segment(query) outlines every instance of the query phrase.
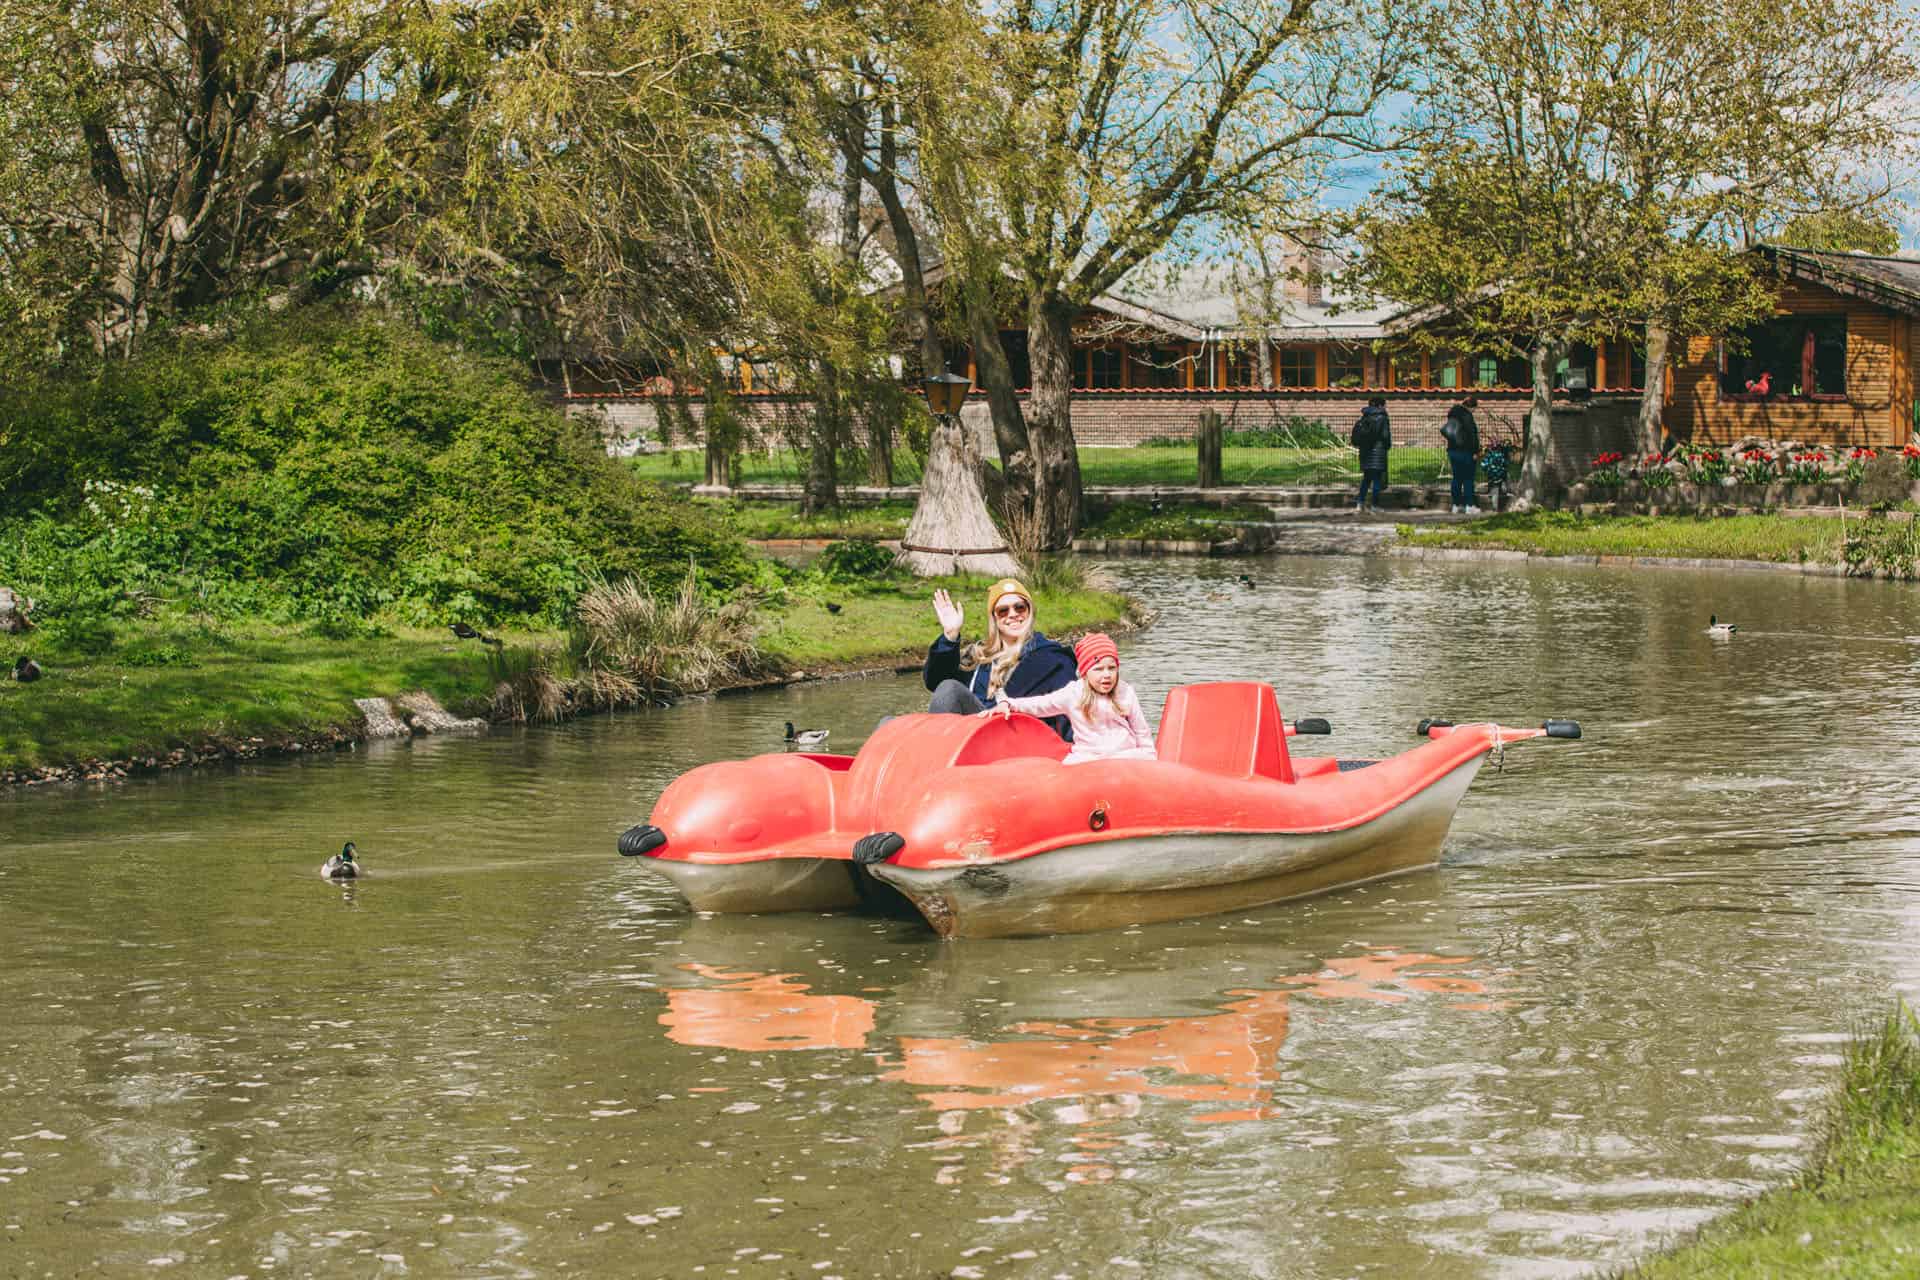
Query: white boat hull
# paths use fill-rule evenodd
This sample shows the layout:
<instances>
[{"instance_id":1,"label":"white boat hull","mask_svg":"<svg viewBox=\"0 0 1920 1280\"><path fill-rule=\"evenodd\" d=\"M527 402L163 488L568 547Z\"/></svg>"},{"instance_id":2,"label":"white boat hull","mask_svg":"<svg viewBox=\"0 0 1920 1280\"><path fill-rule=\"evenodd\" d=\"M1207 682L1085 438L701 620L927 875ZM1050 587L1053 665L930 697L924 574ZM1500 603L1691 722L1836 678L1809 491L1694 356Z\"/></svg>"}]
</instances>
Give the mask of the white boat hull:
<instances>
[{"instance_id":1,"label":"white boat hull","mask_svg":"<svg viewBox=\"0 0 1920 1280\"><path fill-rule=\"evenodd\" d=\"M1342 830L1307 832L1192 832L1114 839L1066 847L1021 859L915 870L883 862L868 869L876 879L901 891L942 937L1006 937L1094 931L1248 909L1435 865L1458 803L1485 759L1477 755L1408 800L1370 821Z\"/></svg>"}]
</instances>

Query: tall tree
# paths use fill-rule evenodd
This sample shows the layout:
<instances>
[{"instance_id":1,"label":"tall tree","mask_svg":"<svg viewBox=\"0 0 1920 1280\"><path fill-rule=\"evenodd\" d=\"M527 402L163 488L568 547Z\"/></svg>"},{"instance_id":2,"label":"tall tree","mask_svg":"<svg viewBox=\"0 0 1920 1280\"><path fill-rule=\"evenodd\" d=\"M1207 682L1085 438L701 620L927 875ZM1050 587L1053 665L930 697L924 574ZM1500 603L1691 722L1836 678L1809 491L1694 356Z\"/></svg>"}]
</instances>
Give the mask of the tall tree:
<instances>
[{"instance_id":1,"label":"tall tree","mask_svg":"<svg viewBox=\"0 0 1920 1280\"><path fill-rule=\"evenodd\" d=\"M1900 245L1899 230L1890 218L1876 211L1836 208L1820 210L1791 218L1768 240L1786 246L1807 249L1889 256L1897 252Z\"/></svg>"},{"instance_id":2,"label":"tall tree","mask_svg":"<svg viewBox=\"0 0 1920 1280\"><path fill-rule=\"evenodd\" d=\"M36 318L48 338L80 339L98 350L130 351L148 326L248 292L281 287L323 260L328 238L315 233L337 210L336 172L406 24L384 5L358 0L134 0L109 6L0 1L0 272L14 301L13 318Z\"/></svg>"},{"instance_id":3,"label":"tall tree","mask_svg":"<svg viewBox=\"0 0 1920 1280\"><path fill-rule=\"evenodd\" d=\"M1432 343L1450 329L1493 347L1524 347L1535 373L1529 449L1519 491L1537 496L1549 449L1552 370L1570 342L1645 334L1647 374L1640 419L1648 447L1658 445L1667 348L1672 336L1732 330L1770 310L1773 297L1739 250L1758 226L1831 199L1839 185L1868 202L1887 189L1884 165L1905 134L1897 92L1913 72L1892 0L1785 0L1761 22L1719 0L1490 0L1491 7L1449 13L1430 33L1418 100L1421 120L1447 147L1444 163L1465 165L1457 179L1432 159L1408 170L1373 212L1406 228L1377 227L1367 236L1377 252L1359 275L1446 320L1423 338ZM1438 227L1509 255L1474 270L1458 261L1458 247L1427 234ZM1435 257L1427 264L1383 258L1421 245Z\"/></svg>"},{"instance_id":4,"label":"tall tree","mask_svg":"<svg viewBox=\"0 0 1920 1280\"><path fill-rule=\"evenodd\" d=\"M1262 210L1299 206L1320 194L1330 165L1343 153L1382 145L1375 109L1401 82L1396 0L1334 5L1321 0L1261 0L1224 9L1203 0L1023 0L955 33L948 47L931 49L918 77L919 165L942 229L953 292L963 301L1010 494L1044 547L1064 546L1081 523L1081 482L1071 418L1071 348L1075 324L1093 300L1148 262L1190 254L1203 232ZM1026 326L1032 392L1022 411L998 332L1007 304Z\"/></svg>"}]
</instances>

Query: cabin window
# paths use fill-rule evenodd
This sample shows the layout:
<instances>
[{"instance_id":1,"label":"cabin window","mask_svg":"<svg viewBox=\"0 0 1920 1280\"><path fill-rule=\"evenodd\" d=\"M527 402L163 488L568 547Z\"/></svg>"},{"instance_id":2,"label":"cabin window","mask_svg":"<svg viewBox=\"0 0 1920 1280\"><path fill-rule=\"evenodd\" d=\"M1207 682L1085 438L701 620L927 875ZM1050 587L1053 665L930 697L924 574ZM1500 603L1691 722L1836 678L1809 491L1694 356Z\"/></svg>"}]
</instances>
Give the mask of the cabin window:
<instances>
[{"instance_id":1,"label":"cabin window","mask_svg":"<svg viewBox=\"0 0 1920 1280\"><path fill-rule=\"evenodd\" d=\"M1279 351L1279 385L1283 387L1312 387L1316 385L1317 371L1316 351L1312 348L1286 347Z\"/></svg>"},{"instance_id":2,"label":"cabin window","mask_svg":"<svg viewBox=\"0 0 1920 1280\"><path fill-rule=\"evenodd\" d=\"M1130 357L1133 363L1131 374L1131 385L1136 388L1179 388L1185 386L1186 355L1181 350L1165 347L1149 347L1134 350Z\"/></svg>"},{"instance_id":3,"label":"cabin window","mask_svg":"<svg viewBox=\"0 0 1920 1280\"><path fill-rule=\"evenodd\" d=\"M1262 385L1258 364L1258 347L1234 346L1227 349L1227 360L1226 387L1258 387Z\"/></svg>"},{"instance_id":4,"label":"cabin window","mask_svg":"<svg viewBox=\"0 0 1920 1280\"><path fill-rule=\"evenodd\" d=\"M1495 356L1480 356L1471 361L1472 382L1475 387L1492 387L1500 384L1500 361Z\"/></svg>"},{"instance_id":5,"label":"cabin window","mask_svg":"<svg viewBox=\"0 0 1920 1280\"><path fill-rule=\"evenodd\" d=\"M1119 389L1122 385L1125 354L1122 348L1094 348L1091 353L1091 386L1095 389Z\"/></svg>"},{"instance_id":6,"label":"cabin window","mask_svg":"<svg viewBox=\"0 0 1920 1280\"><path fill-rule=\"evenodd\" d=\"M1330 349L1328 373L1329 385L1335 387L1358 387L1362 385L1365 377L1363 352L1359 348L1336 346Z\"/></svg>"},{"instance_id":7,"label":"cabin window","mask_svg":"<svg viewBox=\"0 0 1920 1280\"><path fill-rule=\"evenodd\" d=\"M1783 398L1842 397L1846 391L1846 317L1840 316L1779 316L1745 329L1736 340L1720 343L1720 392L1724 397L1777 399Z\"/></svg>"},{"instance_id":8,"label":"cabin window","mask_svg":"<svg viewBox=\"0 0 1920 1280\"><path fill-rule=\"evenodd\" d=\"M1392 385L1397 388L1419 388L1424 385L1421 356L1417 353L1394 356L1391 363Z\"/></svg>"}]
</instances>

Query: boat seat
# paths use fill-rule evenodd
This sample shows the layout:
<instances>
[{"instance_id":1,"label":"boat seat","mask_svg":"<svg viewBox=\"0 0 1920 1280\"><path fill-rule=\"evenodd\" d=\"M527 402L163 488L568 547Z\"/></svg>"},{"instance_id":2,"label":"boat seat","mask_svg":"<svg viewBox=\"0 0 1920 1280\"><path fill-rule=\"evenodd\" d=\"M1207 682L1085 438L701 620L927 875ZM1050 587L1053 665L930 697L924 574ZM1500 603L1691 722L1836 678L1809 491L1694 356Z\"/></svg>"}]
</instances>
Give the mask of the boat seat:
<instances>
[{"instance_id":1,"label":"boat seat","mask_svg":"<svg viewBox=\"0 0 1920 1280\"><path fill-rule=\"evenodd\" d=\"M1238 777L1264 777L1283 782L1295 781L1274 690L1267 684L1255 682L1217 682L1174 687L1168 694L1157 739L1157 758L1213 773Z\"/></svg>"},{"instance_id":2,"label":"boat seat","mask_svg":"<svg viewBox=\"0 0 1920 1280\"><path fill-rule=\"evenodd\" d=\"M982 765L1012 758L1042 758L1058 761L1064 758L1070 749L1067 743L1044 722L1033 717L1022 715L981 720L953 761L954 766Z\"/></svg>"}]
</instances>

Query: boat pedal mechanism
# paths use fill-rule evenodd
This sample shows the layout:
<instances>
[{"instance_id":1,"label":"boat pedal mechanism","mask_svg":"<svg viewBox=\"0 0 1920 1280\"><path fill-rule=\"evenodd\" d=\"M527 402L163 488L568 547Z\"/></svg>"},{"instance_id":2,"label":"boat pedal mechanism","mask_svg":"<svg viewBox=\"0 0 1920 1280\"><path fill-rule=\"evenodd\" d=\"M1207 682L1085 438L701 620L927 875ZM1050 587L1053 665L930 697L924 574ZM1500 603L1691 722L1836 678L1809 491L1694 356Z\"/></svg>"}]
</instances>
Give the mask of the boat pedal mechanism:
<instances>
[{"instance_id":1,"label":"boat pedal mechanism","mask_svg":"<svg viewBox=\"0 0 1920 1280\"><path fill-rule=\"evenodd\" d=\"M904 846L904 838L894 832L876 832L863 837L854 843L852 857L857 865L864 867L887 861Z\"/></svg>"},{"instance_id":2,"label":"boat pedal mechanism","mask_svg":"<svg viewBox=\"0 0 1920 1280\"><path fill-rule=\"evenodd\" d=\"M619 837L617 844L618 851L625 856L638 856L647 854L667 843L666 834L659 828L650 824L641 824L630 828Z\"/></svg>"}]
</instances>

